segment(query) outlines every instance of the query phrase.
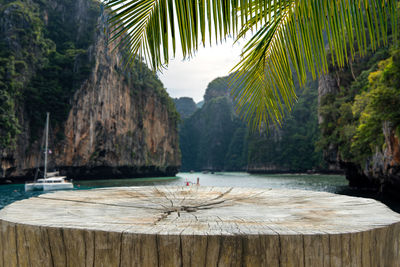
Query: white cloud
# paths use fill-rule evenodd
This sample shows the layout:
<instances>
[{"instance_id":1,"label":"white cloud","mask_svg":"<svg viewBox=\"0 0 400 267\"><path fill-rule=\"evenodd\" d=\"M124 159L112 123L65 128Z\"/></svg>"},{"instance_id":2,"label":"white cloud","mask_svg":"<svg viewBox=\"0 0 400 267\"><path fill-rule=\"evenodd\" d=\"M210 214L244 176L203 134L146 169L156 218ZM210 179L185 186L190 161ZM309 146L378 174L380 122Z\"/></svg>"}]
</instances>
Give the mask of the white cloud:
<instances>
[{"instance_id":1,"label":"white cloud","mask_svg":"<svg viewBox=\"0 0 400 267\"><path fill-rule=\"evenodd\" d=\"M243 45L241 43L233 45L233 40L228 39L227 42L209 47L205 48L201 47L195 56L189 60L182 61L182 54L177 54L176 58L170 61L168 68L158 75L172 98L185 96L192 97L197 102L201 101L209 82L218 77L228 75L230 71L240 59L240 53Z\"/></svg>"}]
</instances>

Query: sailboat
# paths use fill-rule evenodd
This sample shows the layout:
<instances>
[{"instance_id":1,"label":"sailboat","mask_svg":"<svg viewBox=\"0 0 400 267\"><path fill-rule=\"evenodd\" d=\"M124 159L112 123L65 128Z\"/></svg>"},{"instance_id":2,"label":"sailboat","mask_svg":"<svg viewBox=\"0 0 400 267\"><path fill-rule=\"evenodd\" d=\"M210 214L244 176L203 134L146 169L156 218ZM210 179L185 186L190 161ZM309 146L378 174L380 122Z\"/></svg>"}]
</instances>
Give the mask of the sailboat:
<instances>
[{"instance_id":1,"label":"sailboat","mask_svg":"<svg viewBox=\"0 0 400 267\"><path fill-rule=\"evenodd\" d=\"M48 164L47 165L49 151L48 146L49 122L49 112L47 112L45 130L45 137L44 170L44 174L43 178L37 179L37 175L35 175L35 180L32 182L25 183L25 191L41 190L45 191L49 190L72 189L73 187L73 183L66 180L66 176L59 176L59 172L47 172Z\"/></svg>"}]
</instances>

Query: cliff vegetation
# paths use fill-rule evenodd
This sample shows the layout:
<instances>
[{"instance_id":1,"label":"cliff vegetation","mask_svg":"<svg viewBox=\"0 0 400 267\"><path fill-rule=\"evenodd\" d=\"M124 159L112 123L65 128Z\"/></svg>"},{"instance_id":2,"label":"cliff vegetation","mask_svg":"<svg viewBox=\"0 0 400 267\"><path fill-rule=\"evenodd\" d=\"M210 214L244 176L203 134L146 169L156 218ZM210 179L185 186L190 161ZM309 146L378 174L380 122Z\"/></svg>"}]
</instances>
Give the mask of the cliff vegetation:
<instances>
[{"instance_id":1,"label":"cliff vegetation","mask_svg":"<svg viewBox=\"0 0 400 267\"><path fill-rule=\"evenodd\" d=\"M185 119L189 117L197 110L197 106L193 99L188 97L179 97L181 98L176 98L175 97L174 102L176 106L176 109L179 114L181 119Z\"/></svg>"},{"instance_id":2,"label":"cliff vegetation","mask_svg":"<svg viewBox=\"0 0 400 267\"><path fill-rule=\"evenodd\" d=\"M332 85L334 89L321 97L320 114L322 118L321 127L322 136L318 145L329 154L337 155L333 158L327 157L327 160L335 163L344 168L351 185L362 187L375 187L381 190L399 187L396 181L399 174L400 159L399 155L400 111L400 50L394 46L381 48L374 53L370 52L367 57L357 59L346 69L338 70L333 68L331 76L337 81Z\"/></svg>"},{"instance_id":3,"label":"cliff vegetation","mask_svg":"<svg viewBox=\"0 0 400 267\"><path fill-rule=\"evenodd\" d=\"M236 111L234 102L230 95L228 77L220 77L209 83L204 96L204 105L191 116L183 121L180 130L180 146L182 154L182 170L246 171L255 172L281 172L285 171L302 172L310 170L319 170L325 168L322 159L322 151L315 151L315 143L319 136L317 116L317 87L316 82L310 82L305 89L298 89L299 99L292 113L288 114L281 128L271 128L262 132L256 132L249 130L246 123L239 118Z\"/></svg>"},{"instance_id":4,"label":"cliff vegetation","mask_svg":"<svg viewBox=\"0 0 400 267\"><path fill-rule=\"evenodd\" d=\"M57 128L62 128L62 124L66 119L71 105L69 100L82 82L89 75L93 62L88 53L89 46L94 42L94 35L100 10L99 4L95 1L87 1L88 13L85 17L78 18L82 24L77 30L76 23L65 23L76 20L73 18L80 15L73 12L76 8L74 1L63 1L59 3L50 0L30 1L19 1L1 0L0 4L1 24L0 55L0 92L1 98L0 106L2 130L0 134L0 144L2 148L15 144L16 138L22 127L18 119L18 114L23 107L25 118L29 123L32 141L36 140L44 124L45 115L46 111L52 111L52 127Z\"/></svg>"}]
</instances>

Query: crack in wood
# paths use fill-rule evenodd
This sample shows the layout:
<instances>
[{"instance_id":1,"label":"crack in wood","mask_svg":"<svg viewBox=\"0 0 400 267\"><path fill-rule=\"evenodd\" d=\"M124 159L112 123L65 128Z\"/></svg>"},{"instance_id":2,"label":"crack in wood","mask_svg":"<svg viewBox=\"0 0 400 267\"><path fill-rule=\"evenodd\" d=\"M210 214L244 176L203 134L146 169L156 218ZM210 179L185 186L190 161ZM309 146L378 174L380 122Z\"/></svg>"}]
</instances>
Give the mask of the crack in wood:
<instances>
[{"instance_id":1,"label":"crack in wood","mask_svg":"<svg viewBox=\"0 0 400 267\"><path fill-rule=\"evenodd\" d=\"M207 267L208 251L209 236L210 235L206 234L206 239L205 254L205 258L204 262L205 266L203 267Z\"/></svg>"},{"instance_id":2,"label":"crack in wood","mask_svg":"<svg viewBox=\"0 0 400 267\"><path fill-rule=\"evenodd\" d=\"M2 221L0 221L0 240L2 247L1 252L2 258L2 262L1 260L2 266L0 267L4 267L5 266L4 263L5 259L4 255L5 249L3 248L3 244L5 244L5 242L3 232L4 222Z\"/></svg>"},{"instance_id":3,"label":"crack in wood","mask_svg":"<svg viewBox=\"0 0 400 267\"><path fill-rule=\"evenodd\" d=\"M168 207L159 202L154 201L151 197L153 197L148 195L142 194L138 197L138 196L133 194L129 192L125 193L135 199L135 201L140 201L145 203L146 205L149 202L153 204L163 206L161 207L166 208ZM131 206L129 207L133 207L135 206Z\"/></svg>"},{"instance_id":4,"label":"crack in wood","mask_svg":"<svg viewBox=\"0 0 400 267\"><path fill-rule=\"evenodd\" d=\"M220 266L221 253L223 241L223 237L220 237L219 240L218 252L217 261L217 267Z\"/></svg>"},{"instance_id":5,"label":"crack in wood","mask_svg":"<svg viewBox=\"0 0 400 267\"><path fill-rule=\"evenodd\" d=\"M183 249L182 238L182 234L184 230L182 230L179 235L179 243L180 249L179 247L180 257L180 262L181 260L180 264L181 262L180 266L183 266L183 260L184 262L183 253ZM189 266L191 266L190 264Z\"/></svg>"},{"instance_id":6,"label":"crack in wood","mask_svg":"<svg viewBox=\"0 0 400 267\"><path fill-rule=\"evenodd\" d=\"M209 209L214 208L210 206L212 206L220 204L225 202L225 200L221 200L223 201L220 201L212 203L207 203L202 205L190 206L171 207L171 208L165 210L160 216L154 223L155 224L156 224L162 220L166 219L168 216L174 212L176 212L178 216L179 217L180 217L180 213L183 212L192 213L198 211L196 210ZM196 218L197 222L198 220L197 216L193 216Z\"/></svg>"},{"instance_id":7,"label":"crack in wood","mask_svg":"<svg viewBox=\"0 0 400 267\"><path fill-rule=\"evenodd\" d=\"M49 232L48 229L49 228L44 228L43 231L46 231L47 235L47 239L49 247L50 256L52 264L52 266L55 266L54 258L53 254L53 250L51 245Z\"/></svg>"},{"instance_id":8,"label":"crack in wood","mask_svg":"<svg viewBox=\"0 0 400 267\"><path fill-rule=\"evenodd\" d=\"M333 255L331 253L331 237L329 233L328 235L328 250L329 248L328 252L329 250L329 255ZM331 260L329 260L329 265L331 265Z\"/></svg>"},{"instance_id":9,"label":"crack in wood","mask_svg":"<svg viewBox=\"0 0 400 267\"><path fill-rule=\"evenodd\" d=\"M199 221L198 218L195 214L191 213L188 214L192 215L196 220L197 221Z\"/></svg>"},{"instance_id":10,"label":"crack in wood","mask_svg":"<svg viewBox=\"0 0 400 267\"><path fill-rule=\"evenodd\" d=\"M65 260L66 266L68 266L67 248L64 235L64 229L62 228L60 228L60 233L63 246L64 250L63 248Z\"/></svg>"},{"instance_id":11,"label":"crack in wood","mask_svg":"<svg viewBox=\"0 0 400 267\"><path fill-rule=\"evenodd\" d=\"M169 198L168 197L166 193L165 192L161 192L157 187L154 187L154 191L155 189L156 191L159 195L164 197L164 198L170 202L172 207L174 206L173 201Z\"/></svg>"},{"instance_id":12,"label":"crack in wood","mask_svg":"<svg viewBox=\"0 0 400 267\"><path fill-rule=\"evenodd\" d=\"M160 267L160 252L159 241L159 237L157 233L155 236L156 247L157 251L157 266Z\"/></svg>"},{"instance_id":13,"label":"crack in wood","mask_svg":"<svg viewBox=\"0 0 400 267\"><path fill-rule=\"evenodd\" d=\"M124 205L108 203L96 202L94 202L79 200L63 199L46 197L36 196L38 197L33 197L31 198L36 198L52 200L61 201L72 202L90 204L101 205L118 207L133 208L145 209L162 210L161 208L146 207L130 205ZM165 208L167 208L166 206Z\"/></svg>"},{"instance_id":14,"label":"crack in wood","mask_svg":"<svg viewBox=\"0 0 400 267\"><path fill-rule=\"evenodd\" d=\"M88 250L87 252L88 248L87 249L88 245L87 238L87 234L86 230L83 234L84 242L85 258L85 267L87 267L88 257Z\"/></svg>"},{"instance_id":15,"label":"crack in wood","mask_svg":"<svg viewBox=\"0 0 400 267\"><path fill-rule=\"evenodd\" d=\"M174 192L171 192L168 188L164 187L163 189L168 193L175 199L177 199L176 194L175 196ZM166 199L170 201L172 207L174 206L174 202L171 200L173 199L171 199L166 196Z\"/></svg>"},{"instance_id":16,"label":"crack in wood","mask_svg":"<svg viewBox=\"0 0 400 267\"><path fill-rule=\"evenodd\" d=\"M221 200L221 201L213 202L209 202L209 203L205 202L195 205L182 205L178 207L164 211L164 213L170 214L173 212L178 212L178 213L182 211L190 212L194 212L198 210L205 209L214 208L209 206L215 206L224 203L228 201L237 201L246 199L250 199L263 193L263 192L257 194L251 195L248 197L234 198ZM233 188L230 188L230 189L216 197L211 200L214 200L219 199L223 197L231 192ZM169 200L171 199L166 198Z\"/></svg>"},{"instance_id":17,"label":"crack in wood","mask_svg":"<svg viewBox=\"0 0 400 267\"><path fill-rule=\"evenodd\" d=\"M120 237L120 244L119 253L120 251L119 255L120 253L119 258L119 265L117 266L121 267L122 265L122 258L123 242L123 236L124 232L121 232Z\"/></svg>"},{"instance_id":18,"label":"crack in wood","mask_svg":"<svg viewBox=\"0 0 400 267\"><path fill-rule=\"evenodd\" d=\"M243 197L237 197L229 198L225 199L225 202L230 202L234 201L235 202L245 200L249 200L254 198L265 193L266 192L258 192L260 193L256 193L249 196ZM269 190L271 190L270 188Z\"/></svg>"},{"instance_id":19,"label":"crack in wood","mask_svg":"<svg viewBox=\"0 0 400 267\"><path fill-rule=\"evenodd\" d=\"M15 236L16 252L17 262L17 266L19 266L19 257L18 246L19 248L18 243L17 224L15 224L14 227Z\"/></svg>"},{"instance_id":20,"label":"crack in wood","mask_svg":"<svg viewBox=\"0 0 400 267\"><path fill-rule=\"evenodd\" d=\"M230 187L228 190L222 193L218 196L210 200L213 201L211 200L216 200L221 198L225 196L230 193L233 189L233 187Z\"/></svg>"},{"instance_id":21,"label":"crack in wood","mask_svg":"<svg viewBox=\"0 0 400 267\"><path fill-rule=\"evenodd\" d=\"M343 247L341 247L340 252L341 263L342 267L344 263L343 260L344 262L343 255ZM341 246L343 242L342 238L342 235L340 233L340 240Z\"/></svg>"},{"instance_id":22,"label":"crack in wood","mask_svg":"<svg viewBox=\"0 0 400 267\"><path fill-rule=\"evenodd\" d=\"M96 232L94 232L93 235L93 263L92 267L95 267L96 251Z\"/></svg>"},{"instance_id":23,"label":"crack in wood","mask_svg":"<svg viewBox=\"0 0 400 267\"><path fill-rule=\"evenodd\" d=\"M157 221L154 222L154 226L155 225L159 222L167 217L170 213L168 214L169 213L164 213L162 214L161 214L159 218L155 220Z\"/></svg>"},{"instance_id":24,"label":"crack in wood","mask_svg":"<svg viewBox=\"0 0 400 267\"><path fill-rule=\"evenodd\" d=\"M242 236L240 237L241 241L241 266L245 266L245 254L246 256L245 249L245 236Z\"/></svg>"},{"instance_id":25,"label":"crack in wood","mask_svg":"<svg viewBox=\"0 0 400 267\"><path fill-rule=\"evenodd\" d=\"M281 267L282 265L282 250L281 237L279 233L277 233L278 237L278 243L279 251L278 262L278 266Z\"/></svg>"},{"instance_id":26,"label":"crack in wood","mask_svg":"<svg viewBox=\"0 0 400 267\"><path fill-rule=\"evenodd\" d=\"M230 193L233 189L233 187L230 188L226 191L222 193L221 193L216 197L212 199L204 201L199 204L196 205L198 206L203 206L207 204L209 200L210 201L211 201L219 199L225 196ZM212 189L215 187L211 187L210 191L208 192L212 192ZM198 187L196 191L197 193L198 189Z\"/></svg>"},{"instance_id":27,"label":"crack in wood","mask_svg":"<svg viewBox=\"0 0 400 267\"><path fill-rule=\"evenodd\" d=\"M306 267L306 258L305 247L305 243L304 236L305 235L301 234L302 239L303 253L302 252L303 256L303 266Z\"/></svg>"},{"instance_id":28,"label":"crack in wood","mask_svg":"<svg viewBox=\"0 0 400 267\"><path fill-rule=\"evenodd\" d=\"M353 251L350 249L352 249L351 244L352 237L353 236L349 235L349 252ZM352 261L352 253L349 253L349 258L351 264Z\"/></svg>"},{"instance_id":29,"label":"crack in wood","mask_svg":"<svg viewBox=\"0 0 400 267\"><path fill-rule=\"evenodd\" d=\"M30 247L29 245L25 246L27 247L27 255L29 266L31 266L32 265L30 255ZM24 243L27 244L28 240L27 242L26 231L25 227L23 227L24 239Z\"/></svg>"},{"instance_id":30,"label":"crack in wood","mask_svg":"<svg viewBox=\"0 0 400 267\"><path fill-rule=\"evenodd\" d=\"M218 205L225 203L228 201L231 202L238 201L246 199L250 199L263 193L263 192L251 195L247 197L241 197L226 199L220 201L208 202L215 200L220 199L231 193L234 187L230 187L227 191L221 193L216 197L208 201L203 202L199 204L191 205L181 205L177 207L174 207L174 202L169 198L165 192L160 191L157 187L152 187L158 195L163 197L172 204L170 208L158 202L154 201L153 202L149 196L144 200L154 204L162 206L164 209L163 214L153 223L156 224L162 220L166 219L171 213L176 212L179 218L182 212L189 212L187 213L195 212L198 210L202 210L211 209ZM83 200L76 200L55 198L39 196L35 197L37 198L53 200L62 201L67 201L80 203L95 204L101 205L121 207L130 208L137 208L158 210L162 211L163 209L145 206L124 205L108 203L87 201ZM70 211L67 211L79 217L79 214L75 214ZM145 202L139 198L134 198L143 202ZM146 196L146 194L140 193L141 196ZM182 202L187 198L185 197L180 203L184 203ZM176 199L177 199L176 195L172 194ZM126 194L131 195L128 191ZM209 190L212 191L213 187ZM196 192L199 190L196 188ZM191 192L191 189L188 190Z\"/></svg>"},{"instance_id":31,"label":"crack in wood","mask_svg":"<svg viewBox=\"0 0 400 267\"><path fill-rule=\"evenodd\" d=\"M364 251L362 247L361 248L361 266L363 263L363 259L364 259L363 255L363 251ZM365 244L363 243L364 241L364 235L365 234L361 233L361 244Z\"/></svg>"}]
</instances>

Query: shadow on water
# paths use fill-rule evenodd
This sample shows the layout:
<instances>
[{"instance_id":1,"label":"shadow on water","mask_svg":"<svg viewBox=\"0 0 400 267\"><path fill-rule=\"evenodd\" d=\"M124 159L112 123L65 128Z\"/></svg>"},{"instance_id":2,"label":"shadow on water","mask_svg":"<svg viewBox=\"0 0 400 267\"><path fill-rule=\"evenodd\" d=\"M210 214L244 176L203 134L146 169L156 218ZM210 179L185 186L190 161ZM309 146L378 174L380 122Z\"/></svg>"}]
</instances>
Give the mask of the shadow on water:
<instances>
[{"instance_id":1,"label":"shadow on water","mask_svg":"<svg viewBox=\"0 0 400 267\"><path fill-rule=\"evenodd\" d=\"M75 180L74 185L76 189L89 189L105 187L115 187L138 186L149 186L162 185L166 186L171 185L176 185L180 177L157 177L153 178L144 178L122 179L115 179L93 180Z\"/></svg>"}]
</instances>

